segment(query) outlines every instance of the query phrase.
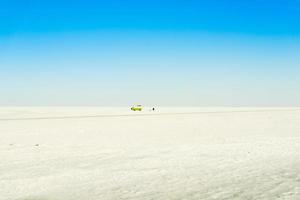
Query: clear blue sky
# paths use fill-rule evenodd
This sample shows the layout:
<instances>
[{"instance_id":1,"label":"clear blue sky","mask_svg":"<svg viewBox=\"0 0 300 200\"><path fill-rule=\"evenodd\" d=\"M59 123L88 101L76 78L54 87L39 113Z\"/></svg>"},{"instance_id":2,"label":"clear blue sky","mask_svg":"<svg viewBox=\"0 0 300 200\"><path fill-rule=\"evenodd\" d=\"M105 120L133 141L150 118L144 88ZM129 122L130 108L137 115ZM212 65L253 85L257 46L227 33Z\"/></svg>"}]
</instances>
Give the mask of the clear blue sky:
<instances>
[{"instance_id":1,"label":"clear blue sky","mask_svg":"<svg viewBox=\"0 0 300 200\"><path fill-rule=\"evenodd\" d=\"M125 1L98 1L18 0L0 0L0 105L71 105L127 106L135 102L148 105L168 106L300 106L300 94L296 91L300 90L300 1L266 0L239 1L211 0L204 1L198 0L182 1L170 0L160 1L156 0L148 1L129 0Z\"/></svg>"}]
</instances>

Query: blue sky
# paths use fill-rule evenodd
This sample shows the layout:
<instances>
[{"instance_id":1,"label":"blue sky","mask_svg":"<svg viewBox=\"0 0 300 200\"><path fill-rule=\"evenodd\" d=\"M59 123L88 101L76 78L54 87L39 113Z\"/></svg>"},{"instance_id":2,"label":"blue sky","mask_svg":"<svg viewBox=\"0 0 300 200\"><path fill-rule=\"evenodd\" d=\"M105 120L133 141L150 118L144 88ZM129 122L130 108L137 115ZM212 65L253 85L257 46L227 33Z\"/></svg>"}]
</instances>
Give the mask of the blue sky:
<instances>
[{"instance_id":1,"label":"blue sky","mask_svg":"<svg viewBox=\"0 0 300 200\"><path fill-rule=\"evenodd\" d=\"M300 96L297 92L300 87L299 70L300 34L300 1L227 1L223 0L199 1L194 0L188 1L137 1L133 0L125 1L46 1L16 1L0 0L0 88L0 105L71 105L125 106L136 103L163 106L300 106Z\"/></svg>"}]
</instances>

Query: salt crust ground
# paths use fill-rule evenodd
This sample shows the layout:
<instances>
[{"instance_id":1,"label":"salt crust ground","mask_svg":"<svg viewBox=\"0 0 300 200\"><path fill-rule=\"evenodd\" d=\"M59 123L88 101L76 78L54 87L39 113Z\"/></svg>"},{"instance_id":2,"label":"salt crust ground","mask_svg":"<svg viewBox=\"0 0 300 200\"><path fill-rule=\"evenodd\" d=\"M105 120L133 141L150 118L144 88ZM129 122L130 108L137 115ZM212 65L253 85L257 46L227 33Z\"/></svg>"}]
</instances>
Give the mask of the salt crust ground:
<instances>
[{"instance_id":1,"label":"salt crust ground","mask_svg":"<svg viewBox=\"0 0 300 200\"><path fill-rule=\"evenodd\" d=\"M130 199L136 200L201 199L231 199L252 200L269 199L300 199L300 108L159 108L153 113L147 109L141 113L134 113L125 108L107 108L85 107L77 108L17 107L15 108L0 108L0 200L107 200Z\"/></svg>"}]
</instances>

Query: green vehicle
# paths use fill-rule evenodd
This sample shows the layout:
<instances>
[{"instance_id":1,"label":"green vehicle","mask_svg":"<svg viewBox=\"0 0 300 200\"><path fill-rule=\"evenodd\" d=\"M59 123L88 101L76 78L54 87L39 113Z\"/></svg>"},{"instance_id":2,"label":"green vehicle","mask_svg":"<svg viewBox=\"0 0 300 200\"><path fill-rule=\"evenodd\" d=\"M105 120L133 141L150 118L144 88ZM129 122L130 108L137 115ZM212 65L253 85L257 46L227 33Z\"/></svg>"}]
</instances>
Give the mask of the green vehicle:
<instances>
[{"instance_id":1,"label":"green vehicle","mask_svg":"<svg viewBox=\"0 0 300 200\"><path fill-rule=\"evenodd\" d=\"M142 106L141 105L137 105L130 108L132 109L130 110L135 111L142 111Z\"/></svg>"}]
</instances>

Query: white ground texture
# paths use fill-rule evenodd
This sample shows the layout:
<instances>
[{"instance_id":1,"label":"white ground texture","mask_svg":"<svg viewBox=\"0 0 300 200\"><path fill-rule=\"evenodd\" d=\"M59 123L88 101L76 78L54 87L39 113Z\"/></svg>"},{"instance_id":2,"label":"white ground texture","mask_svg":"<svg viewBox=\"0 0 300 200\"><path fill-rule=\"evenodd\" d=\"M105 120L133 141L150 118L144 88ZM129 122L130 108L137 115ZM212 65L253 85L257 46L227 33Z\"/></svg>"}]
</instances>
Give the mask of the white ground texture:
<instances>
[{"instance_id":1,"label":"white ground texture","mask_svg":"<svg viewBox=\"0 0 300 200\"><path fill-rule=\"evenodd\" d=\"M70 107L16 107L14 108L0 108L0 200L117 200L121 199L140 200L193 200L206 199L210 200L221 199L236 200L289 199L300 200L300 108L159 108L155 111L145 110L141 112L132 112L128 108Z\"/></svg>"}]
</instances>

